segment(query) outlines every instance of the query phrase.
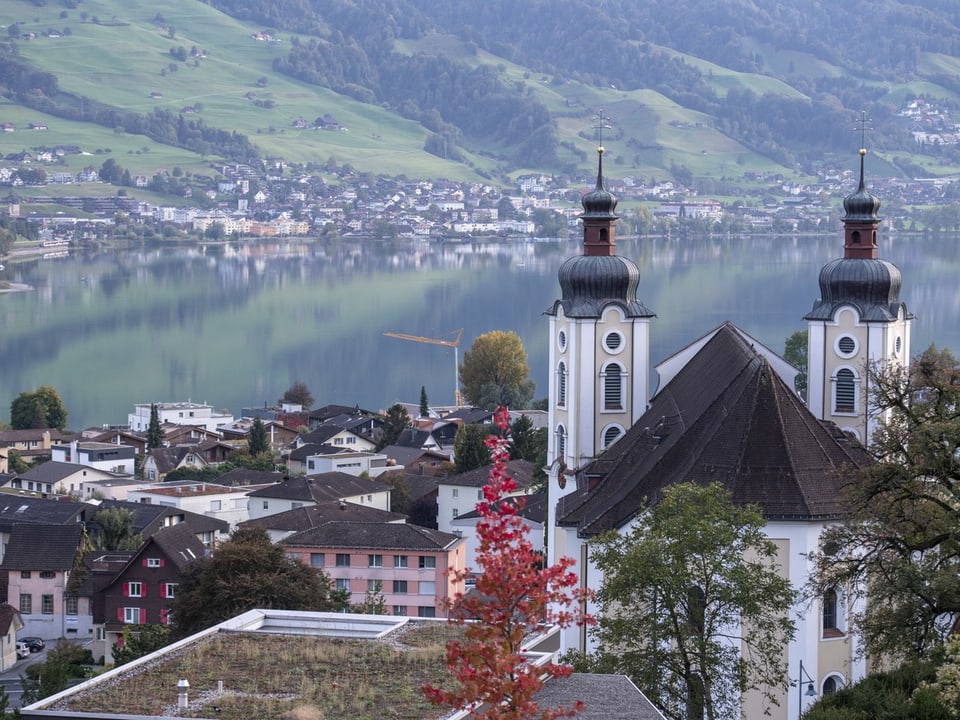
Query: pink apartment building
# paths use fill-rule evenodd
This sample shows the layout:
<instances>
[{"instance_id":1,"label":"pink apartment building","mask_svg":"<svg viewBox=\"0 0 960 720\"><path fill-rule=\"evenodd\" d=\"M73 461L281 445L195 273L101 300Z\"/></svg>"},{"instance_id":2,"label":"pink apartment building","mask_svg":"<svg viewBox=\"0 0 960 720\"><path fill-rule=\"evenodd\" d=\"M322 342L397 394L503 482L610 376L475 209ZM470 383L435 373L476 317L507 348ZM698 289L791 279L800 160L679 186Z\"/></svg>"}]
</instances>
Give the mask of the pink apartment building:
<instances>
[{"instance_id":1,"label":"pink apartment building","mask_svg":"<svg viewBox=\"0 0 960 720\"><path fill-rule=\"evenodd\" d=\"M382 593L388 612L394 615L421 617L446 617L445 601L464 589L463 582L453 582L449 570L463 570L465 563L465 543L458 535L409 524L332 521L292 535L283 540L287 554L327 573L340 589L349 590L352 603L360 604L368 593Z\"/></svg>"}]
</instances>

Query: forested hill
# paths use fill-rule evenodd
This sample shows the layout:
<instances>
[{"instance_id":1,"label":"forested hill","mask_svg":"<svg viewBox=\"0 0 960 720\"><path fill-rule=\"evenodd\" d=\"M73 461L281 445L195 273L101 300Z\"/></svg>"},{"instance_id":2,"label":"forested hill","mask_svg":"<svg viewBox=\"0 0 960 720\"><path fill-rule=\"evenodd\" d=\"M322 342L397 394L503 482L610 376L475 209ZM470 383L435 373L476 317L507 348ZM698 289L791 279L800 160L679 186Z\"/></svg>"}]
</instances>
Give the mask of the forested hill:
<instances>
[{"instance_id":1,"label":"forested hill","mask_svg":"<svg viewBox=\"0 0 960 720\"><path fill-rule=\"evenodd\" d=\"M514 157L522 165L557 153L556 109L549 118L544 102L524 87L503 85L490 68L430 53L424 40L439 35L457 38L466 46L550 76L555 85L569 80L626 91L652 89L688 109L709 115L715 128L751 149L787 165L833 151L849 150L852 119L865 110L876 125L872 143L896 152L913 149L907 125L894 119L901 101L913 92L931 94L954 106L960 93L960 3L950 0L664 0L547 0L464 2L460 0L330 0L321 4L304 0L208 0L222 11L304 36L276 69L390 106L446 136L447 148L484 138L519 149ZM783 88L758 83L752 88L750 77L776 79ZM724 71L746 74L736 82L717 78ZM406 53L398 51L398 41L414 41Z\"/></svg>"},{"instance_id":2,"label":"forested hill","mask_svg":"<svg viewBox=\"0 0 960 720\"><path fill-rule=\"evenodd\" d=\"M649 177L738 177L749 171L810 169L825 158L850 157L858 142L850 133L862 111L871 118L869 144L891 175L960 172L960 53L960 1L937 0L485 0L0 0L0 21L8 30L0 49L0 94L13 104L115 134L136 133L188 152L246 162L266 155L316 163L347 162L374 172L505 180L523 171L584 173L593 163L594 117L602 107L610 128L603 133L610 160L632 174ZM922 118L903 116L904 103L917 97L936 110ZM339 135L297 131L335 128ZM918 131L935 140L918 143Z\"/></svg>"}]
</instances>

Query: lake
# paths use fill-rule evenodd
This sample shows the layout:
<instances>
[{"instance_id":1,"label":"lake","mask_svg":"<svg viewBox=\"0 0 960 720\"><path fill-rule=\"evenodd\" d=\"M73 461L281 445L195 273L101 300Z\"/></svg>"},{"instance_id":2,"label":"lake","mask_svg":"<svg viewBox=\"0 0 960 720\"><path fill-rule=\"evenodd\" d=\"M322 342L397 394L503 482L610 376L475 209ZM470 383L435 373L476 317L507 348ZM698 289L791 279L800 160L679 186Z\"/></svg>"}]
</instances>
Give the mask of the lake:
<instances>
[{"instance_id":1,"label":"lake","mask_svg":"<svg viewBox=\"0 0 960 720\"><path fill-rule=\"evenodd\" d=\"M192 399L237 413L242 406L273 404L294 380L303 380L311 390L317 407L331 402L379 410L397 401L418 402L423 385L433 405L453 402L455 364L451 348L385 337L385 331L452 341L462 327L461 356L479 334L495 329L514 330L524 340L539 399L547 391L547 309L558 296L557 270L566 257L580 252L579 238L568 242L418 245L386 248L371 244L320 245L296 241L77 253L66 258L6 263L0 279L33 285L31 292L0 294L0 419L9 419L9 402L22 391L50 384L59 390L70 413L69 428L124 423L135 403ZM818 295L817 275L822 264L843 253L840 230L815 237L651 238L618 240L618 253L634 258L641 270L639 298L658 315L651 325L651 357L656 363L725 320L731 320L780 353L787 335L806 326L802 319ZM881 233L881 255L903 271L903 298L914 315L913 354L934 342L960 351L960 245L957 237L919 238Z\"/></svg>"}]
</instances>

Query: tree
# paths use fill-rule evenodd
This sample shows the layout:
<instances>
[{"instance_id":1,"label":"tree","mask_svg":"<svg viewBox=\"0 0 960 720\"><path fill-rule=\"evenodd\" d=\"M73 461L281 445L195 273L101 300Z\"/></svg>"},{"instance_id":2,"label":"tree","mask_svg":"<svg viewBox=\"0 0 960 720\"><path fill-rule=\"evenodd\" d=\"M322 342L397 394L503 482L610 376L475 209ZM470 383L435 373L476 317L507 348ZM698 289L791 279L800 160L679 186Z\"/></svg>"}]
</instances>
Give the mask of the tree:
<instances>
[{"instance_id":1,"label":"tree","mask_svg":"<svg viewBox=\"0 0 960 720\"><path fill-rule=\"evenodd\" d=\"M99 534L97 538L97 549L112 551L130 551L138 549L142 543L142 535L133 531L134 514L130 509L119 507L111 507L98 510L94 516L94 522L99 528Z\"/></svg>"},{"instance_id":2,"label":"tree","mask_svg":"<svg viewBox=\"0 0 960 720\"><path fill-rule=\"evenodd\" d=\"M146 447L148 451L162 446L164 441L164 433L159 418L159 412L156 404L154 402L151 406L150 420L148 426Z\"/></svg>"},{"instance_id":3,"label":"tree","mask_svg":"<svg viewBox=\"0 0 960 720\"><path fill-rule=\"evenodd\" d=\"M11 426L15 429L32 429L55 428L61 431L66 425L68 413L58 392L52 386L41 386L34 392L23 392L11 402Z\"/></svg>"},{"instance_id":4,"label":"tree","mask_svg":"<svg viewBox=\"0 0 960 720\"><path fill-rule=\"evenodd\" d=\"M403 431L413 425L410 417L404 406L400 403L396 403L387 410L382 428L382 434L377 444L378 450L393 444L397 441Z\"/></svg>"},{"instance_id":5,"label":"tree","mask_svg":"<svg viewBox=\"0 0 960 720\"><path fill-rule=\"evenodd\" d=\"M253 608L310 610L315 611L340 611L347 609L349 597L346 591L335 590L333 583L328 575L287 556L282 546L272 543L265 530L258 528L240 528L209 557L198 560L188 566L182 574L172 608L174 637L181 638Z\"/></svg>"},{"instance_id":6,"label":"tree","mask_svg":"<svg viewBox=\"0 0 960 720\"><path fill-rule=\"evenodd\" d=\"M944 643L960 610L960 368L951 352L931 346L912 362L910 369L894 365L875 365L867 368L867 381L871 391L871 412L888 414L874 433L870 450L877 462L862 469L845 488L846 522L826 529L809 592L817 597L834 588L844 588L855 597L867 597L870 610L850 617L853 626L862 634L868 651L901 660L921 659Z\"/></svg>"},{"instance_id":7,"label":"tree","mask_svg":"<svg viewBox=\"0 0 960 720\"><path fill-rule=\"evenodd\" d=\"M419 416L423 418L429 417L429 404L425 386L421 386Z\"/></svg>"},{"instance_id":8,"label":"tree","mask_svg":"<svg viewBox=\"0 0 960 720\"><path fill-rule=\"evenodd\" d=\"M490 409L502 406L524 409L534 396L535 384L530 378L527 356L519 336L513 331L492 331L479 336L465 354L459 369L459 377L464 396L472 405Z\"/></svg>"},{"instance_id":9,"label":"tree","mask_svg":"<svg viewBox=\"0 0 960 720\"><path fill-rule=\"evenodd\" d=\"M548 437L546 428L536 428L531 418L526 415L520 415L511 423L509 438L509 451L511 460L521 459L533 462L535 467L535 478L541 480L545 479L544 467L546 463Z\"/></svg>"},{"instance_id":10,"label":"tree","mask_svg":"<svg viewBox=\"0 0 960 720\"><path fill-rule=\"evenodd\" d=\"M20 675L24 690L20 702L24 706L59 692L67 688L72 678L83 677L83 672L80 666L90 651L66 639L60 639L54 647L48 651L45 661L27 667L25 675Z\"/></svg>"},{"instance_id":11,"label":"tree","mask_svg":"<svg viewBox=\"0 0 960 720\"><path fill-rule=\"evenodd\" d=\"M743 692L759 688L769 700L789 684L782 654L795 629L788 615L795 593L776 565L776 545L764 536L764 518L758 508L733 506L729 492L721 485L679 484L666 489L660 502L640 515L634 528L629 533L604 535L591 556L604 575L598 597L604 610L595 633L602 649L596 661L602 671L626 673L668 718L704 717L710 720L739 716L739 701Z\"/></svg>"},{"instance_id":12,"label":"tree","mask_svg":"<svg viewBox=\"0 0 960 720\"><path fill-rule=\"evenodd\" d=\"M488 435L488 448L494 459L488 482L483 489L484 499L476 505L480 518L476 526L479 543L476 560L479 571L475 592L457 595L448 605L450 622L466 626L463 640L451 641L447 647L447 666L458 682L458 687L449 690L426 685L423 692L432 704L464 709L481 705L470 716L484 720L518 720L532 718L543 720L571 716L584 705L578 701L572 708L540 709L533 698L544 682L543 676L554 678L570 675L570 666L550 663L531 673L520 650L526 637L544 623L565 627L587 624L593 620L579 609L591 591L577 588L578 578L570 569L574 560L563 557L554 565L545 568L528 537L529 529L518 514L525 501L503 502L517 487L506 471L507 452L505 439ZM504 409L496 419L502 432L507 429L508 416ZM464 569L451 572L455 581L462 581L470 571Z\"/></svg>"},{"instance_id":13,"label":"tree","mask_svg":"<svg viewBox=\"0 0 960 720\"><path fill-rule=\"evenodd\" d=\"M280 404L300 404L304 410L309 410L314 402L311 392L304 382L297 380L285 391L280 399Z\"/></svg>"},{"instance_id":14,"label":"tree","mask_svg":"<svg viewBox=\"0 0 960 720\"><path fill-rule=\"evenodd\" d=\"M467 424L461 426L457 431L454 441L454 457L457 474L483 467L491 462L491 455L487 440L490 435L490 427L477 424Z\"/></svg>"},{"instance_id":15,"label":"tree","mask_svg":"<svg viewBox=\"0 0 960 720\"><path fill-rule=\"evenodd\" d=\"M118 666L132 661L164 647L170 642L170 627L166 625L124 625L122 635L122 643L118 642L112 646L112 653L114 664Z\"/></svg>"},{"instance_id":16,"label":"tree","mask_svg":"<svg viewBox=\"0 0 960 720\"><path fill-rule=\"evenodd\" d=\"M270 452L270 444L266 428L261 418L258 415L254 420L251 427L248 440L248 451L251 457L255 457L265 453Z\"/></svg>"},{"instance_id":17,"label":"tree","mask_svg":"<svg viewBox=\"0 0 960 720\"><path fill-rule=\"evenodd\" d=\"M807 392L808 337L807 331L796 331L786 339L785 344L783 358L800 371L794 382L794 388L801 397L805 399Z\"/></svg>"}]
</instances>

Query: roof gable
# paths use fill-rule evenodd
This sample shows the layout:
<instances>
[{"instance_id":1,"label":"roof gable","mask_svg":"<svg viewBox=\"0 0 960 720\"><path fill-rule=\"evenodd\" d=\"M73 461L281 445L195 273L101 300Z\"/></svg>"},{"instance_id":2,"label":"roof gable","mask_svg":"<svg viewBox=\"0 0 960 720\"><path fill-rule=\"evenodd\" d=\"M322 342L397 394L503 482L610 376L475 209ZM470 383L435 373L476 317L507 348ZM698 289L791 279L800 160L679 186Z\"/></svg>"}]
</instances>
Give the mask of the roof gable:
<instances>
[{"instance_id":1,"label":"roof gable","mask_svg":"<svg viewBox=\"0 0 960 720\"><path fill-rule=\"evenodd\" d=\"M77 523L69 525L49 525L17 524L12 527L4 560L0 567L7 570L65 571L72 568L83 540L83 526Z\"/></svg>"}]
</instances>

